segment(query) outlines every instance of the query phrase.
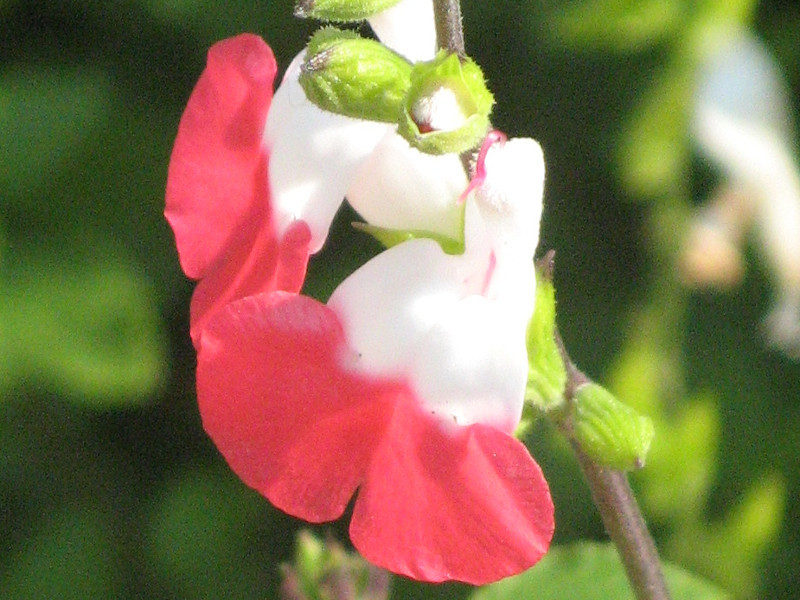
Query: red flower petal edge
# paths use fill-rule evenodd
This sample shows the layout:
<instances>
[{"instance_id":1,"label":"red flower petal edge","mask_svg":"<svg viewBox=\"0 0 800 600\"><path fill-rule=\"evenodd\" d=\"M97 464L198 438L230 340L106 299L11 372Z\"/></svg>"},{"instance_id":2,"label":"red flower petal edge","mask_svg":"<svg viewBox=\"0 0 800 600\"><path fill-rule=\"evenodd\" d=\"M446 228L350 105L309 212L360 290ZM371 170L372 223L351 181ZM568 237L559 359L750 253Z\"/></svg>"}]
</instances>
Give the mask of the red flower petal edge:
<instances>
[{"instance_id":1,"label":"red flower petal edge","mask_svg":"<svg viewBox=\"0 0 800 600\"><path fill-rule=\"evenodd\" d=\"M262 139L272 95L273 84L277 68L272 50L256 35L244 34L218 43L209 50L207 65L191 95L181 120L168 171L165 215L174 231L182 267L189 278L202 279L192 303L192 338L198 348L202 328L213 310L236 298L272 289L299 290L304 277L308 255L309 231L301 222L281 240L277 239L270 210L268 175L268 154Z\"/></svg>"},{"instance_id":2,"label":"red flower petal edge","mask_svg":"<svg viewBox=\"0 0 800 600\"><path fill-rule=\"evenodd\" d=\"M554 529L554 510L548 486L541 470L521 443L500 430L480 424L445 431L440 423L424 413L412 402L398 402L391 424L374 456L357 500L350 528L352 542L367 559L394 572L419 580L436 582L453 579L480 586L520 572L535 564L547 551Z\"/></svg>"},{"instance_id":3,"label":"red flower petal edge","mask_svg":"<svg viewBox=\"0 0 800 600\"><path fill-rule=\"evenodd\" d=\"M310 298L279 292L245 298L222 308L206 329L197 367L198 398L204 427L234 470L248 484L285 512L315 523L339 518L360 482L391 415L393 397L402 392L400 386L371 383L341 371L336 365L344 336L337 320L329 308Z\"/></svg>"},{"instance_id":4,"label":"red flower petal edge","mask_svg":"<svg viewBox=\"0 0 800 600\"><path fill-rule=\"evenodd\" d=\"M535 563L545 552L553 533L553 506L543 474L523 445L506 434L488 426L448 427L421 411L412 391L403 382L371 379L341 369L347 350L339 320L329 308L311 299L280 291L242 299L221 309L208 325L198 357L198 393L204 426L237 474L286 512L316 523L339 517L359 485L351 528L353 542L366 558L397 573L425 581L459 580L477 585L520 572Z\"/></svg>"}]
</instances>

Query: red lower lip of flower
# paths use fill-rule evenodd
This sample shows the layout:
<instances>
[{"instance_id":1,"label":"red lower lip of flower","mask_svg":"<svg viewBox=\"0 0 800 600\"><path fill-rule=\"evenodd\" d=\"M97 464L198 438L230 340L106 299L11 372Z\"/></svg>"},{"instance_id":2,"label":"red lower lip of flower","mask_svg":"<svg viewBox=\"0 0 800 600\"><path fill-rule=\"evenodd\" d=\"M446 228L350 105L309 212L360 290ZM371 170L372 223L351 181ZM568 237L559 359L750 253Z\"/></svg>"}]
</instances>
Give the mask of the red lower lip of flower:
<instances>
[{"instance_id":1,"label":"red lower lip of flower","mask_svg":"<svg viewBox=\"0 0 800 600\"><path fill-rule=\"evenodd\" d=\"M483 424L443 429L437 419L421 411L421 403L403 382L370 378L342 369L341 356L347 349L336 313L310 298L278 292L246 298L226 306L209 322L198 358L198 394L204 426L237 474L286 512L317 523L339 517L358 488L350 532L355 545L369 560L394 572L425 581L458 580L475 584L487 583L529 568L546 552L553 532L553 506L543 474L522 444L505 433Z\"/></svg>"}]
</instances>

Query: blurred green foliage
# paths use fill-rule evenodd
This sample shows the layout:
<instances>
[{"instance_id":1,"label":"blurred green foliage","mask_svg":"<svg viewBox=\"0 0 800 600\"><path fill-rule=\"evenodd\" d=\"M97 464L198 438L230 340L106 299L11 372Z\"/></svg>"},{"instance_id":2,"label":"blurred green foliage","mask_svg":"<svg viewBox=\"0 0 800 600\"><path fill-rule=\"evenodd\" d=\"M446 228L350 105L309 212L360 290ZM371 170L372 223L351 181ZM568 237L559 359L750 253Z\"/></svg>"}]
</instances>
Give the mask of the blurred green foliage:
<instances>
[{"instance_id":1,"label":"blurred green foliage","mask_svg":"<svg viewBox=\"0 0 800 600\"><path fill-rule=\"evenodd\" d=\"M100 3L83 0L0 0L0 527L0 598L276 598L282 561L290 561L297 524L233 477L202 431L194 400L194 355L188 335L188 306L192 285L181 275L170 231L162 217L166 167L181 111L203 66L206 49L217 39L248 30L264 35L285 67L315 26L293 18L289 1L114 0ZM733 294L697 293L680 287L673 268L686 220L708 191L707 175L688 141L685 122L694 69L712 28L726 22L753 28L773 49L800 107L800 6L779 0L751 1L498 0L463 3L468 51L486 73L497 102L493 123L513 135L534 136L545 149L548 172L541 250L555 248L559 327L574 360L587 373L655 422L656 433L646 466L634 480L664 556L743 597L794 598L800 585L800 434L800 365L767 349L758 329L769 300L769 283L757 264ZM569 451L551 429L536 423L529 441L551 484L557 511L556 544L603 537L602 527ZM307 289L321 298L376 245L348 226L353 213L344 213L329 245L312 265ZM466 598L466 585L424 586L397 578L392 598ZM565 576L561 565L575 550L557 550L532 577ZM336 524L333 533L345 541L343 524Z\"/></svg>"},{"instance_id":2,"label":"blurred green foliage","mask_svg":"<svg viewBox=\"0 0 800 600\"><path fill-rule=\"evenodd\" d=\"M597 544L583 542L563 546L550 551L536 567L522 574L485 587L470 596L470 600L516 600L522 598L536 598L540 600L558 600L564 598L579 598L583 600L634 600L634 596L615 548L611 545ZM718 588L692 576L671 564L664 564L664 575L673 600L728 600L731 596Z\"/></svg>"}]
</instances>

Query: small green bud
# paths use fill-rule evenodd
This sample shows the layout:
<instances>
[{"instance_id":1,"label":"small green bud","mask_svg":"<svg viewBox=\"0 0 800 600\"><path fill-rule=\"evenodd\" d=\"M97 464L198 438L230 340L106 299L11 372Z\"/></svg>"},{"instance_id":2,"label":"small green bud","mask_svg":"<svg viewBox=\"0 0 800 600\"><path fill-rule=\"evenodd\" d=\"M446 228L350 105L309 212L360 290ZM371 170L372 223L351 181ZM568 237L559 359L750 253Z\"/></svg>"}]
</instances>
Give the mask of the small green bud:
<instances>
[{"instance_id":1,"label":"small green bud","mask_svg":"<svg viewBox=\"0 0 800 600\"><path fill-rule=\"evenodd\" d=\"M385 228L361 222L354 222L353 227L358 230L366 233L370 235L387 248L394 246L401 243L412 239L425 238L432 239L437 242L445 253L453 255L457 255L463 253L464 249L464 244L463 240L459 240L437 233L418 230L404 230Z\"/></svg>"},{"instance_id":2,"label":"small green bud","mask_svg":"<svg viewBox=\"0 0 800 600\"><path fill-rule=\"evenodd\" d=\"M573 418L574 434L582 450L594 461L603 466L620 470L628 470L642 467L654 434L654 429L652 421L616 399L609 391L594 383L587 383L577 389L574 398L575 402Z\"/></svg>"},{"instance_id":3,"label":"small green bud","mask_svg":"<svg viewBox=\"0 0 800 600\"><path fill-rule=\"evenodd\" d=\"M400 118L398 132L413 146L424 152L432 154L460 153L477 146L485 136L489 126L489 117L494 100L486 86L484 76L479 66L468 58L462 62L459 57L441 50L433 61L416 63L411 72L411 84Z\"/></svg>"},{"instance_id":4,"label":"small green bud","mask_svg":"<svg viewBox=\"0 0 800 600\"><path fill-rule=\"evenodd\" d=\"M299 0L295 6L294 15L301 18L312 18L320 20L340 22L350 22L361 21L391 7L399 2L399 0Z\"/></svg>"},{"instance_id":5,"label":"small green bud","mask_svg":"<svg viewBox=\"0 0 800 600\"><path fill-rule=\"evenodd\" d=\"M551 276L545 274L543 268L537 266L536 273L537 284L534 311L528 326L526 341L529 366L526 393L526 400L538 409L545 410L560 407L564 402L564 392L567 380L567 373L564 361L555 340L555 291Z\"/></svg>"},{"instance_id":6,"label":"small green bud","mask_svg":"<svg viewBox=\"0 0 800 600\"><path fill-rule=\"evenodd\" d=\"M403 102L410 85L411 64L403 58L378 42L360 37L356 33L328 27L317 31L309 42L299 80L309 100L324 110L355 118L391 123L396 122L397 116L402 110Z\"/></svg>"},{"instance_id":7,"label":"small green bud","mask_svg":"<svg viewBox=\"0 0 800 600\"><path fill-rule=\"evenodd\" d=\"M280 596L294 600L315 600L341 597L343 589L347 591L347 597L375 600L384 600L388 599L390 579L387 572L366 562L361 556L347 551L337 542L330 537L324 542L313 536L310 532L303 530L298 534L294 565L285 564L281 566L283 577Z\"/></svg>"}]
</instances>

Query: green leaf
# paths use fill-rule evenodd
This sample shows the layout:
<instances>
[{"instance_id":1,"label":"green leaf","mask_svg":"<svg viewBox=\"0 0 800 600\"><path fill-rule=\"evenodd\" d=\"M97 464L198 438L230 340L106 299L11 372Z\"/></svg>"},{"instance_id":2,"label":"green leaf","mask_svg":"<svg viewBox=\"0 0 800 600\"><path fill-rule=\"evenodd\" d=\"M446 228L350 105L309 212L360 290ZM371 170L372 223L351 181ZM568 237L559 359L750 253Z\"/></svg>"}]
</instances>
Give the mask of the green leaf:
<instances>
[{"instance_id":1,"label":"green leaf","mask_svg":"<svg viewBox=\"0 0 800 600\"><path fill-rule=\"evenodd\" d=\"M558 10L551 18L547 32L560 44L566 44L575 48L604 49L624 52L639 50L655 43L676 32L687 17L687 8L684 2L677 0L589 0L560 6Z\"/></svg>"},{"instance_id":2,"label":"green leaf","mask_svg":"<svg viewBox=\"0 0 800 600\"><path fill-rule=\"evenodd\" d=\"M188 600L213 599L221 600L265 597L264 565L275 559L269 552L280 552L282 542L288 551L289 536L277 526L288 527L288 522L274 522L265 518L265 499L243 484L221 464L219 469L192 468L169 480L158 496L158 502L149 516L144 533L144 552L155 571L169 587L169 597ZM275 540L266 552L256 541L262 536Z\"/></svg>"},{"instance_id":3,"label":"green leaf","mask_svg":"<svg viewBox=\"0 0 800 600\"><path fill-rule=\"evenodd\" d=\"M140 273L122 259L110 257L91 258L72 255L68 252L59 255L43 253L35 257L18 257L13 273L0 283L9 301L0 308L3 325L1 350L7 357L20 381L40 380L54 386L69 397L97 408L108 408L142 401L160 385L166 368L164 341L152 291Z\"/></svg>"},{"instance_id":4,"label":"green leaf","mask_svg":"<svg viewBox=\"0 0 800 600\"><path fill-rule=\"evenodd\" d=\"M529 365L526 393L526 401L542 411L563 405L564 400L564 391L567 380L567 374L564 362L555 340L555 327L556 315L555 290L551 277L545 275L541 268L536 268L537 283L534 313L528 326L526 341Z\"/></svg>"},{"instance_id":5,"label":"green leaf","mask_svg":"<svg viewBox=\"0 0 800 600\"><path fill-rule=\"evenodd\" d=\"M353 32L327 27L316 32L309 42L299 80L309 100L324 110L355 118L391 123L396 122L402 110L402 104L410 84L411 65L402 57L376 41L362 38Z\"/></svg>"},{"instance_id":6,"label":"green leaf","mask_svg":"<svg viewBox=\"0 0 800 600\"><path fill-rule=\"evenodd\" d=\"M0 75L0 189L4 190L5 201L11 198L33 203L38 199L35 193L61 169L69 166L84 151L96 130L106 121L111 109L111 86L106 75L86 68L49 68L20 65L4 70Z\"/></svg>"},{"instance_id":7,"label":"green leaf","mask_svg":"<svg viewBox=\"0 0 800 600\"><path fill-rule=\"evenodd\" d=\"M689 108L694 76L694 64L688 61L681 55L676 55L670 65L659 75L627 118L617 148L617 160L623 181L628 188L643 199L666 195L680 186L687 173L690 155L688 132L689 122Z\"/></svg>"},{"instance_id":8,"label":"green leaf","mask_svg":"<svg viewBox=\"0 0 800 600\"><path fill-rule=\"evenodd\" d=\"M84 510L68 510L52 516L36 533L25 541L24 546L5 563L4 573L0 579L0 595L5 600L20 600L57 598L61 600L84 600L90 598L121 598L125 592L120 558L111 540L111 527L106 518L99 509Z\"/></svg>"},{"instance_id":9,"label":"green leaf","mask_svg":"<svg viewBox=\"0 0 800 600\"><path fill-rule=\"evenodd\" d=\"M552 548L538 564L522 574L479 589L471 596L471 600L519 600L524 597L540 600L635 600L615 547L609 544L577 543L566 546ZM674 565L664 564L664 572L673 600L729 600L731 596L711 584Z\"/></svg>"}]
</instances>

